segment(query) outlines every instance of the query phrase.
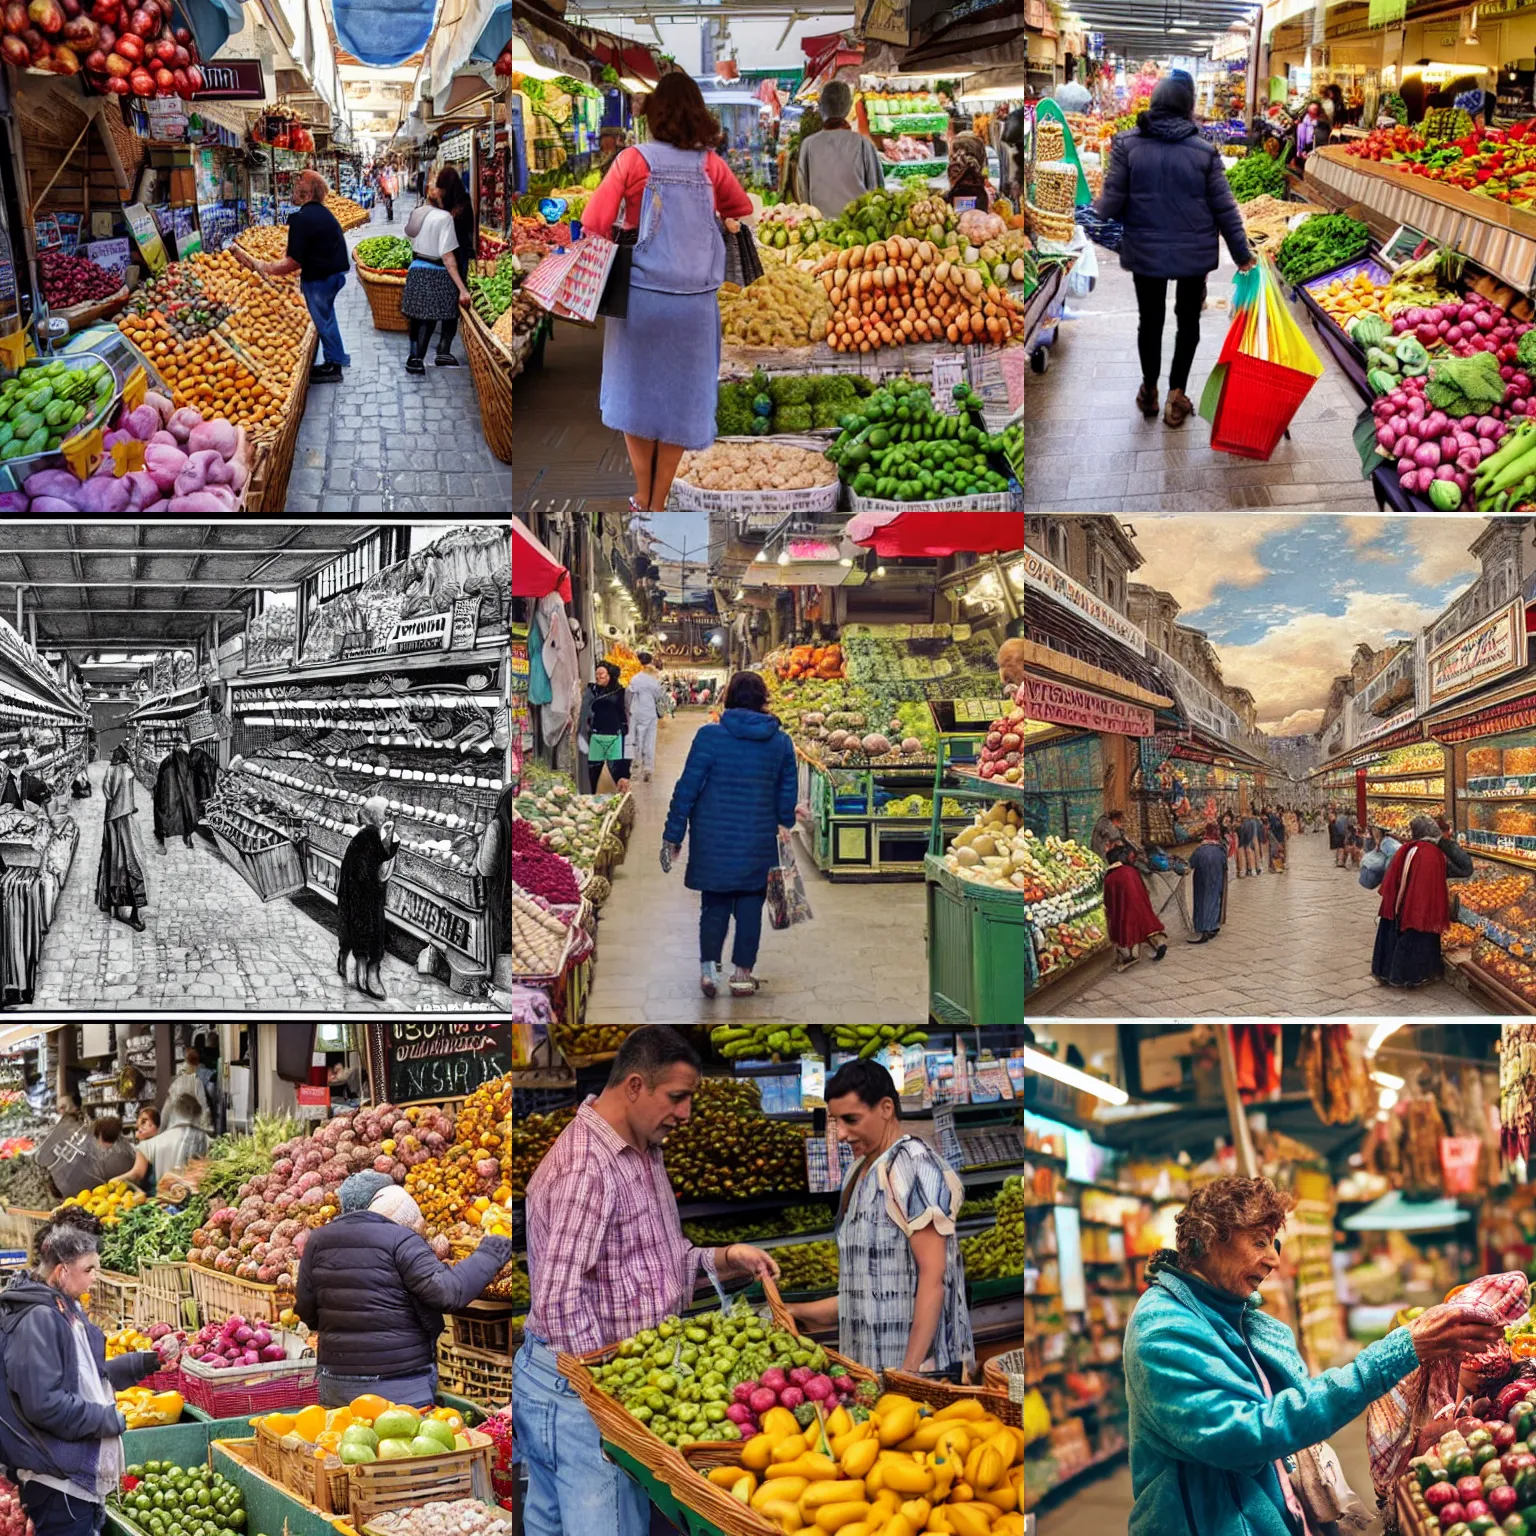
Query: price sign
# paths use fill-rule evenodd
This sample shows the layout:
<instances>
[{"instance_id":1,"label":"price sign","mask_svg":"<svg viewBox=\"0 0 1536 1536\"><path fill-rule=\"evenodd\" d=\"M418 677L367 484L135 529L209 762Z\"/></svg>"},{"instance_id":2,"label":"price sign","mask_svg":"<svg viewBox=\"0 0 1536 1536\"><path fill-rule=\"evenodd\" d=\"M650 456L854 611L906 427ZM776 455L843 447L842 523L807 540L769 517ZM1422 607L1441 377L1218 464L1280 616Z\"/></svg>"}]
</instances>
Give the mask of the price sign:
<instances>
[{"instance_id":1,"label":"price sign","mask_svg":"<svg viewBox=\"0 0 1536 1536\"><path fill-rule=\"evenodd\" d=\"M100 462L103 454L103 434L98 426L67 440L61 446L60 451L69 467L81 481L88 478Z\"/></svg>"},{"instance_id":2,"label":"price sign","mask_svg":"<svg viewBox=\"0 0 1536 1536\"><path fill-rule=\"evenodd\" d=\"M398 1104L431 1099L465 1097L483 1084L512 1070L510 1025L506 1023L433 1020L387 1024L383 1029L389 1097Z\"/></svg>"},{"instance_id":3,"label":"price sign","mask_svg":"<svg viewBox=\"0 0 1536 1536\"><path fill-rule=\"evenodd\" d=\"M936 411L953 415L958 413L958 407L953 398L954 387L964 381L965 374L963 353L944 353L935 357L932 366L932 380L931 391Z\"/></svg>"},{"instance_id":4,"label":"price sign","mask_svg":"<svg viewBox=\"0 0 1536 1536\"><path fill-rule=\"evenodd\" d=\"M331 1098L331 1092L329 1086L298 1085L295 1089L300 1118L325 1120L329 1118Z\"/></svg>"},{"instance_id":5,"label":"price sign","mask_svg":"<svg viewBox=\"0 0 1536 1536\"><path fill-rule=\"evenodd\" d=\"M123 402L131 412L144 403L147 392L147 374L143 365L135 365L124 383L122 394Z\"/></svg>"},{"instance_id":6,"label":"price sign","mask_svg":"<svg viewBox=\"0 0 1536 1536\"><path fill-rule=\"evenodd\" d=\"M800 1096L802 1108L808 1109L825 1106L825 1091L826 1071L825 1064L818 1056L806 1055L801 1058Z\"/></svg>"},{"instance_id":7,"label":"price sign","mask_svg":"<svg viewBox=\"0 0 1536 1536\"><path fill-rule=\"evenodd\" d=\"M119 442L113 445L112 453L115 478L120 478L129 473L143 469L145 461L145 442L137 440Z\"/></svg>"},{"instance_id":8,"label":"price sign","mask_svg":"<svg viewBox=\"0 0 1536 1536\"><path fill-rule=\"evenodd\" d=\"M481 599L478 594L455 599L452 612L452 622L450 644L450 649L472 648L476 640Z\"/></svg>"},{"instance_id":9,"label":"price sign","mask_svg":"<svg viewBox=\"0 0 1536 1536\"><path fill-rule=\"evenodd\" d=\"M130 257L130 245L126 237L91 241L84 249L87 256L92 262L121 279L125 275Z\"/></svg>"},{"instance_id":10,"label":"price sign","mask_svg":"<svg viewBox=\"0 0 1536 1536\"><path fill-rule=\"evenodd\" d=\"M993 721L1007 715L1007 709L1000 701L968 700L955 700L954 717L957 723L989 724Z\"/></svg>"}]
</instances>

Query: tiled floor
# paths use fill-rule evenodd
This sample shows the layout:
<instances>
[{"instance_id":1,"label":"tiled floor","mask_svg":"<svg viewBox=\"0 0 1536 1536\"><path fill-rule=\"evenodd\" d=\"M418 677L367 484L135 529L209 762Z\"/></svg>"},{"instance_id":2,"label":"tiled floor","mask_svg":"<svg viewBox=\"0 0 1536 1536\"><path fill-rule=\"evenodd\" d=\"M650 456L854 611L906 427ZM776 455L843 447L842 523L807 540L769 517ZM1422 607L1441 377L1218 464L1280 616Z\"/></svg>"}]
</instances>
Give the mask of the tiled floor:
<instances>
[{"instance_id":1,"label":"tiled floor","mask_svg":"<svg viewBox=\"0 0 1536 1536\"><path fill-rule=\"evenodd\" d=\"M1025 422L1026 510L1073 512L1219 511L1235 508L1300 507L1333 511L1376 507L1369 483L1362 480L1351 434L1362 403L1352 386L1332 364L1315 384L1269 462L1258 462L1211 450L1209 424L1195 415L1177 430L1143 418L1134 404L1140 373L1136 352L1136 307L1131 275L1120 268L1118 256L1095 246L1101 270L1095 291L1069 305L1079 317L1062 325L1045 374L1028 379ZM1211 274L1200 339L1188 392L1196 404L1225 337L1234 268L1223 249L1221 268ZM1165 398L1174 331L1170 286L1160 389Z\"/></svg>"},{"instance_id":2,"label":"tiled floor","mask_svg":"<svg viewBox=\"0 0 1536 1536\"><path fill-rule=\"evenodd\" d=\"M1485 1015L1490 1011L1442 980L1410 992L1378 986L1369 973L1380 896L1359 887L1357 871L1337 869L1322 832L1291 838L1289 871L1232 881L1228 899L1228 921L1217 939L1203 946L1187 945L1174 907L1169 906L1169 949L1163 962L1153 963L1148 953L1126 972L1107 971L1102 979L1060 1005L1052 1002L1048 989L1030 1002L1028 1012L1095 1017L1166 1017L1294 1015Z\"/></svg>"},{"instance_id":3,"label":"tiled floor","mask_svg":"<svg viewBox=\"0 0 1536 1536\"><path fill-rule=\"evenodd\" d=\"M723 986L715 1001L704 1000L698 987L698 895L683 885L683 863L664 875L659 864L661 835L673 786L680 774L693 736L708 715L690 712L676 716L659 729L655 778L631 783L638 809L625 863L615 871L612 895L602 910L588 1024L643 1022L677 1024L742 1020L820 1023L924 1023L927 1018L927 970L922 883L834 885L821 876L802 845L798 860L814 916L812 923L775 933L765 920L758 972L765 986L753 999L732 999Z\"/></svg>"},{"instance_id":4,"label":"tiled floor","mask_svg":"<svg viewBox=\"0 0 1536 1536\"><path fill-rule=\"evenodd\" d=\"M103 833L102 762L89 768L96 794L68 806L81 834L38 968L33 1008L172 1009L324 1009L347 1012L452 1011L484 1005L459 996L389 953L380 970L388 1001L378 1002L349 987L336 973L336 934L288 898L262 901L206 838L195 834L189 849L177 837L168 840L163 858L154 839L151 797L142 784L135 785L138 821L146 855L149 904L142 914L146 929L141 934L95 907L95 884Z\"/></svg>"}]
</instances>

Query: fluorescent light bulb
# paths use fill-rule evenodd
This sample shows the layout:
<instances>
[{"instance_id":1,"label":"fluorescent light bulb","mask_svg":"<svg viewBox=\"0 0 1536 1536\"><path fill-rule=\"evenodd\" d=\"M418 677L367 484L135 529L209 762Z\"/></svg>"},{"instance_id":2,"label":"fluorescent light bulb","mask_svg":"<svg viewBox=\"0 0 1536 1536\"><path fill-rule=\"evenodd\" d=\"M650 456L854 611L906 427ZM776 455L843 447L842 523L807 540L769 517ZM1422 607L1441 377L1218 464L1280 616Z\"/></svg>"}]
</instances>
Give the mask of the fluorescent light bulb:
<instances>
[{"instance_id":1,"label":"fluorescent light bulb","mask_svg":"<svg viewBox=\"0 0 1536 1536\"><path fill-rule=\"evenodd\" d=\"M1023 1053L1025 1070L1032 1070L1116 1105L1127 1104L1129 1096L1124 1090L1072 1067L1058 1062L1052 1057L1025 1046Z\"/></svg>"}]
</instances>

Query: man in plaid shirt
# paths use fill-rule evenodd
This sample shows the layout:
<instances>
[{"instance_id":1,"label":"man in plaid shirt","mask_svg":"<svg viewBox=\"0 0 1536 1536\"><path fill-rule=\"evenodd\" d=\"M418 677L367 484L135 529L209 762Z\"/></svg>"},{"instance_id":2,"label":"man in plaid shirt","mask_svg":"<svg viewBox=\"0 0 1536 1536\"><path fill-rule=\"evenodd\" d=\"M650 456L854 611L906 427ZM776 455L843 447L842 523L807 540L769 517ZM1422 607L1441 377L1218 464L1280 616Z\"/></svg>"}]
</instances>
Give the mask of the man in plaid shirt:
<instances>
[{"instance_id":1,"label":"man in plaid shirt","mask_svg":"<svg viewBox=\"0 0 1536 1536\"><path fill-rule=\"evenodd\" d=\"M689 1117L700 1059L684 1038L664 1026L644 1026L627 1035L602 1094L588 1098L537 1167L526 1189L526 1219L532 1299L516 1364L513 1409L515 1435L530 1478L523 1525L528 1536L639 1536L649 1529L649 1503L641 1488L602 1456L597 1427L556 1365L556 1351L582 1354L617 1343L689 1304L700 1267L711 1277L779 1275L771 1256L747 1244L698 1249L685 1240L660 1149L667 1135Z\"/></svg>"}]
</instances>

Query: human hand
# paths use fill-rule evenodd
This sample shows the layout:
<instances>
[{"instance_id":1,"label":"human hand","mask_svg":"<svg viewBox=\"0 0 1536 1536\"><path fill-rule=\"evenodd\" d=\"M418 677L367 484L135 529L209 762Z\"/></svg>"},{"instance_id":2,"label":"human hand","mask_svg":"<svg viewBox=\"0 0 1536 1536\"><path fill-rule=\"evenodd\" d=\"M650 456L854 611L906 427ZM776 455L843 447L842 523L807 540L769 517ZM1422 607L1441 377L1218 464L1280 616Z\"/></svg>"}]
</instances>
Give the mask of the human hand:
<instances>
[{"instance_id":1,"label":"human hand","mask_svg":"<svg viewBox=\"0 0 1536 1536\"><path fill-rule=\"evenodd\" d=\"M389 819L384 822L381 827L381 838L383 842L387 844L393 840L394 834L395 823L393 819Z\"/></svg>"},{"instance_id":2,"label":"human hand","mask_svg":"<svg viewBox=\"0 0 1536 1536\"><path fill-rule=\"evenodd\" d=\"M461 307L469 307L472 301L469 292L465 289L461 289L458 296L458 302Z\"/></svg>"},{"instance_id":3,"label":"human hand","mask_svg":"<svg viewBox=\"0 0 1536 1536\"><path fill-rule=\"evenodd\" d=\"M1478 1353L1503 1340L1503 1327L1491 1316L1481 1317L1463 1307L1442 1304L1428 1309L1408 1325L1419 1361L1423 1363L1454 1356Z\"/></svg>"},{"instance_id":4,"label":"human hand","mask_svg":"<svg viewBox=\"0 0 1536 1536\"><path fill-rule=\"evenodd\" d=\"M758 1279L771 1278L777 1281L780 1274L779 1266L768 1252L749 1244L732 1244L725 1249L726 1265L749 1274Z\"/></svg>"},{"instance_id":5,"label":"human hand","mask_svg":"<svg viewBox=\"0 0 1536 1536\"><path fill-rule=\"evenodd\" d=\"M1238 272L1246 273L1254 269L1257 264L1257 257L1251 257L1246 263L1239 265Z\"/></svg>"}]
</instances>

